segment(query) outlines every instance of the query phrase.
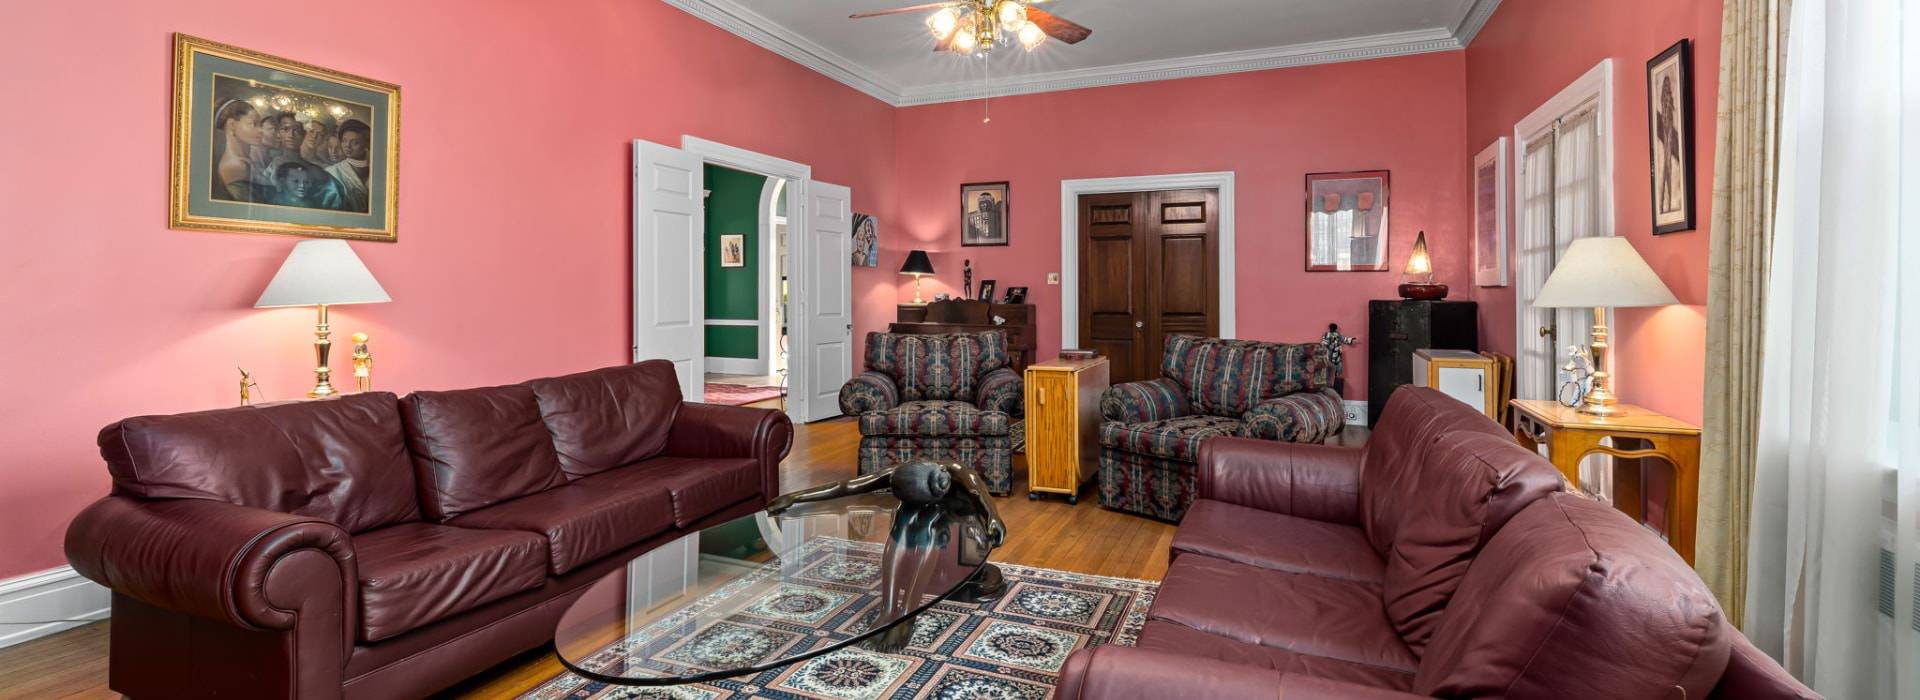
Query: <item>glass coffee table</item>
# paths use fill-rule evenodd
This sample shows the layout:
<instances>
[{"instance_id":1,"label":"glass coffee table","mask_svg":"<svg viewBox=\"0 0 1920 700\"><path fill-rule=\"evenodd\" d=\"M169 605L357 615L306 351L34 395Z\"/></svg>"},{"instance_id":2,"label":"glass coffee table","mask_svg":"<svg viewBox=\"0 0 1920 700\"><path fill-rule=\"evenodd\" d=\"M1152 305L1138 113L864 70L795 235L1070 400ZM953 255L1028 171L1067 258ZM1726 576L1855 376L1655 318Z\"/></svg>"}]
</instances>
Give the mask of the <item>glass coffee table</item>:
<instances>
[{"instance_id":1,"label":"glass coffee table","mask_svg":"<svg viewBox=\"0 0 1920 700\"><path fill-rule=\"evenodd\" d=\"M855 645L881 652L902 650L912 638L913 618L941 601L982 602L998 598L1006 589L1003 577L987 558L1004 540L1004 528L978 475L960 466L921 462L884 472L791 493L776 499L766 510L709 527L642 555L593 584L565 613L555 629L555 653L566 668L591 680L624 685L652 686L702 682L766 671Z\"/></svg>"}]
</instances>

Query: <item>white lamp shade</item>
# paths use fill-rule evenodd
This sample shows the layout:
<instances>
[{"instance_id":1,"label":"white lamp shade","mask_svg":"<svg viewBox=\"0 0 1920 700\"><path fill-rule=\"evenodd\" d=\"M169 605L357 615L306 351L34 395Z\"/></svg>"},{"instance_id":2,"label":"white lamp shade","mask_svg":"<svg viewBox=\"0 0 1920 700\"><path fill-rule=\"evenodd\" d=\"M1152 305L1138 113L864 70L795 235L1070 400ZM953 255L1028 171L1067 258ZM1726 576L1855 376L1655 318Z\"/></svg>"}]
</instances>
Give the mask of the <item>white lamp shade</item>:
<instances>
[{"instance_id":1,"label":"white lamp shade","mask_svg":"<svg viewBox=\"0 0 1920 700\"><path fill-rule=\"evenodd\" d=\"M312 239L302 241L295 246L255 304L256 308L389 302L390 298L345 240L329 239Z\"/></svg>"},{"instance_id":2,"label":"white lamp shade","mask_svg":"<svg viewBox=\"0 0 1920 700\"><path fill-rule=\"evenodd\" d=\"M1555 267L1534 301L1533 307L1544 308L1643 307L1677 304L1677 299L1638 253L1627 239L1615 235L1575 239Z\"/></svg>"}]
</instances>

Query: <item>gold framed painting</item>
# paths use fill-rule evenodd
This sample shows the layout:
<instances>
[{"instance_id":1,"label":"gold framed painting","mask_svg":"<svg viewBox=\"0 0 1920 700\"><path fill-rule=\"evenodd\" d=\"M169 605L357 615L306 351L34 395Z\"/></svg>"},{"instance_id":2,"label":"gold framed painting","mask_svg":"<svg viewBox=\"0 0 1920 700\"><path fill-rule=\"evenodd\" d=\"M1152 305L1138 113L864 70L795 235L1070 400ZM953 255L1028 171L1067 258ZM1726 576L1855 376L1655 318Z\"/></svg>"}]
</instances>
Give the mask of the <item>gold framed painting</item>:
<instances>
[{"instance_id":1,"label":"gold framed painting","mask_svg":"<svg viewBox=\"0 0 1920 700\"><path fill-rule=\"evenodd\" d=\"M175 34L172 163L169 227L183 229L343 238L391 242L397 239L397 165L400 91L399 86L182 34Z\"/></svg>"}]
</instances>

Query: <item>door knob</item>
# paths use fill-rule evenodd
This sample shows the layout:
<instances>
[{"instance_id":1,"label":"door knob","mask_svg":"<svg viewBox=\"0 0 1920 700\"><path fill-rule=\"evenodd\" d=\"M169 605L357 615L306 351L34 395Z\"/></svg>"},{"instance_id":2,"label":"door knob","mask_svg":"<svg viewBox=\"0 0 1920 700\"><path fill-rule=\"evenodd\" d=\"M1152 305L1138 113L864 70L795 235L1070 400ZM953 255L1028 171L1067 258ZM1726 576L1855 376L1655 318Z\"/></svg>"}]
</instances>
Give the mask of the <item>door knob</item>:
<instances>
[{"instance_id":1,"label":"door knob","mask_svg":"<svg viewBox=\"0 0 1920 700\"><path fill-rule=\"evenodd\" d=\"M1144 328L1144 322L1140 321L1134 321L1134 328L1139 329Z\"/></svg>"},{"instance_id":2,"label":"door knob","mask_svg":"<svg viewBox=\"0 0 1920 700\"><path fill-rule=\"evenodd\" d=\"M1554 338L1556 334L1554 328L1551 326L1540 326L1538 329L1538 336L1545 338Z\"/></svg>"}]
</instances>

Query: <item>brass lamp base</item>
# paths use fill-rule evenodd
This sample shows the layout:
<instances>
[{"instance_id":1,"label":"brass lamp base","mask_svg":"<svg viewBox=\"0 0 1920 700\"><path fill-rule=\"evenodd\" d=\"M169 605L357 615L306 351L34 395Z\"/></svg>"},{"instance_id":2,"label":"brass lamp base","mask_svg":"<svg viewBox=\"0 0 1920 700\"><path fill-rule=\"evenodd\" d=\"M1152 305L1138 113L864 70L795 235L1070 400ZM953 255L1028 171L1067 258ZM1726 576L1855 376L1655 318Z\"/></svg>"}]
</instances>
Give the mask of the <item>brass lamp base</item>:
<instances>
[{"instance_id":1,"label":"brass lamp base","mask_svg":"<svg viewBox=\"0 0 1920 700\"><path fill-rule=\"evenodd\" d=\"M340 394L330 383L329 353L331 344L327 305L318 305L318 315L315 331L316 340L314 344L317 361L315 387L306 394L311 398L326 398Z\"/></svg>"},{"instance_id":2,"label":"brass lamp base","mask_svg":"<svg viewBox=\"0 0 1920 700\"><path fill-rule=\"evenodd\" d=\"M1607 369L1606 359L1609 348L1606 309L1602 307L1594 307L1593 327L1591 333L1591 353L1593 368L1591 389L1587 393L1577 411L1581 413L1602 417L1615 417L1624 415L1625 411L1617 407L1618 400L1611 391L1610 373Z\"/></svg>"}]
</instances>

